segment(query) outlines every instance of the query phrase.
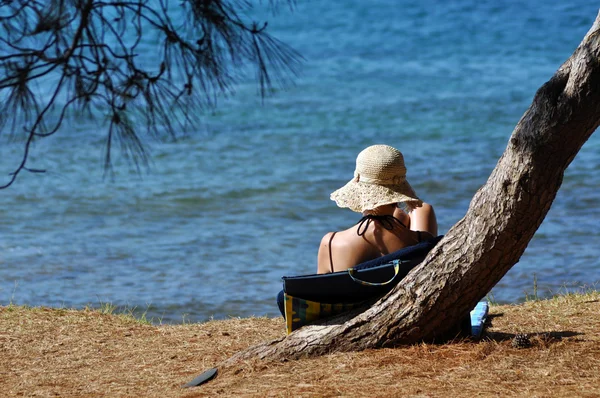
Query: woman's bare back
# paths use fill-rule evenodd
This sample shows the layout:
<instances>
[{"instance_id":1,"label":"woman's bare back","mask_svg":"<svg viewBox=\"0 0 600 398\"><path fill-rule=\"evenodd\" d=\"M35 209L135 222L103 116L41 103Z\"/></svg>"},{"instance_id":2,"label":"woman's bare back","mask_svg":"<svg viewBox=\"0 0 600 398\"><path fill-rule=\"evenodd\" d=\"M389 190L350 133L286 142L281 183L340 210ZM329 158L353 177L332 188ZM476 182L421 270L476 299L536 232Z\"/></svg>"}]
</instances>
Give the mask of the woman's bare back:
<instances>
[{"instance_id":1,"label":"woman's bare back","mask_svg":"<svg viewBox=\"0 0 600 398\"><path fill-rule=\"evenodd\" d=\"M410 230L403 222L397 219L390 223L388 218L388 222L373 220L365 225L366 221L355 225L343 231L329 233L324 236L321 242L318 254L318 273L326 273L346 270L359 264L416 244L422 239L431 238L430 234ZM391 217L390 210L387 216Z\"/></svg>"}]
</instances>

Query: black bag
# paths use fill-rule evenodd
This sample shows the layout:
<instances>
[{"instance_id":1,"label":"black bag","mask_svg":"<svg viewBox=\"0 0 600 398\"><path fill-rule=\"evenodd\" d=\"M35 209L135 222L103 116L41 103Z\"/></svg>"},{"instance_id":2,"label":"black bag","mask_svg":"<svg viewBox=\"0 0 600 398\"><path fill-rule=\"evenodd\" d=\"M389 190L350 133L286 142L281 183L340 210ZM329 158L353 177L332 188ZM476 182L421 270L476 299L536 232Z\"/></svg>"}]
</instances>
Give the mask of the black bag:
<instances>
[{"instance_id":1,"label":"black bag","mask_svg":"<svg viewBox=\"0 0 600 398\"><path fill-rule=\"evenodd\" d=\"M290 296L321 303L355 303L386 294L417 265L422 262L431 249L440 241L443 236L439 236L434 238L358 265L345 271L336 272L327 274L316 274L287 277L283 276L284 292Z\"/></svg>"}]
</instances>

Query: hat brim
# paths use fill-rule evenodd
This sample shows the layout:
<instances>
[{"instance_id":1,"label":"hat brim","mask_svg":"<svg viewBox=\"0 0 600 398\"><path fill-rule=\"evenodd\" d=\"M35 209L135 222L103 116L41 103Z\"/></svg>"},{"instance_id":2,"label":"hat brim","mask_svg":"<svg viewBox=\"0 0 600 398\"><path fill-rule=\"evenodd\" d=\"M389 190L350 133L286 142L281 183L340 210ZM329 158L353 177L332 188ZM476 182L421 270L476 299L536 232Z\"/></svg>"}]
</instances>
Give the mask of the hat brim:
<instances>
[{"instance_id":1,"label":"hat brim","mask_svg":"<svg viewBox=\"0 0 600 398\"><path fill-rule=\"evenodd\" d=\"M356 181L353 179L330 195L331 200L335 201L338 206L344 208L348 208L359 213L367 210L371 210L377 207L388 204L402 202L411 202L416 206L422 205L422 201L418 197L406 179L401 184L395 185L382 185L366 183L361 181Z\"/></svg>"}]
</instances>

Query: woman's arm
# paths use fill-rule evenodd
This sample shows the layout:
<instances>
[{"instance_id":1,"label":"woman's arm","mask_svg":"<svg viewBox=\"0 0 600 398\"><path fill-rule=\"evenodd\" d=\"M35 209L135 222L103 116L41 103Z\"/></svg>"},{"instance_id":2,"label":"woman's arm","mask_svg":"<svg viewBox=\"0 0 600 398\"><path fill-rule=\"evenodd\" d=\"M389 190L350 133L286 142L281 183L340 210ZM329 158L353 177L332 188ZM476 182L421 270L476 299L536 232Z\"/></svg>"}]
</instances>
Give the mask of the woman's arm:
<instances>
[{"instance_id":1,"label":"woman's arm","mask_svg":"<svg viewBox=\"0 0 600 398\"><path fill-rule=\"evenodd\" d=\"M429 204L424 202L421 207L416 207L413 211L409 213L410 219L410 229L414 231L422 231L429 232L433 237L437 236L438 232L438 228L436 216L433 207Z\"/></svg>"}]
</instances>

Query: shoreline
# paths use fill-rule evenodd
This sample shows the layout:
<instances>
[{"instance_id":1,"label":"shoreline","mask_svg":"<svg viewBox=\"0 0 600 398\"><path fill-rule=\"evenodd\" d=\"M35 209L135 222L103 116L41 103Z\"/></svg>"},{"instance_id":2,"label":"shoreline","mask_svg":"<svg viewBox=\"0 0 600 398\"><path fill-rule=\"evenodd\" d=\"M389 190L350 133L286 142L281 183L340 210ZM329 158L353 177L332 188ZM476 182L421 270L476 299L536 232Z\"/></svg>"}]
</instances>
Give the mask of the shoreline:
<instances>
[{"instance_id":1,"label":"shoreline","mask_svg":"<svg viewBox=\"0 0 600 398\"><path fill-rule=\"evenodd\" d=\"M183 397L224 395L229 396L453 396L551 396L556 397L600 395L600 305L600 292L593 291L583 294L570 294L543 300L535 300L513 305L491 305L489 321L481 341L464 340L443 344L424 344L351 353L336 353L316 358L282 362L250 361L225 370L216 379L201 387L182 390L181 385L239 351L257 343L285 336L283 318L235 318L194 324L154 325L126 314L103 313L98 310L77 310L14 306L0 307L0 345L2 349L0 379L7 395L112 396ZM516 334L528 334L532 345L527 348L513 347L513 341Z\"/></svg>"}]
</instances>

